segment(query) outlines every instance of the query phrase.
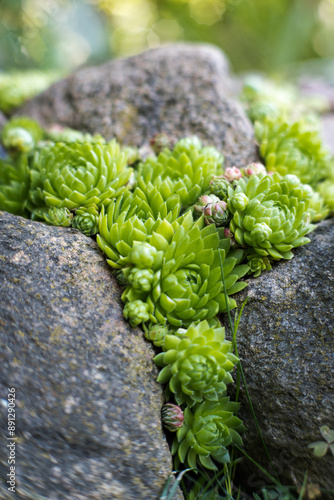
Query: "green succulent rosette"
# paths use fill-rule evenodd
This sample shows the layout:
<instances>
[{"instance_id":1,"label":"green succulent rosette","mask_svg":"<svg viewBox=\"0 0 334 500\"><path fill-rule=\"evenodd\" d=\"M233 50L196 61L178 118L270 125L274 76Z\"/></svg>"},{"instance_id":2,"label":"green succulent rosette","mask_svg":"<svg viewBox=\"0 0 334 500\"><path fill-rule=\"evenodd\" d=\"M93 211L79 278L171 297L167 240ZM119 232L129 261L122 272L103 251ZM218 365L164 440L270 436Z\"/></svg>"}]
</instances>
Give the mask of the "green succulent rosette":
<instances>
[{"instance_id":1,"label":"green succulent rosette","mask_svg":"<svg viewBox=\"0 0 334 500\"><path fill-rule=\"evenodd\" d=\"M200 140L196 137L184 139L177 142L173 150L165 149L156 157L150 157L142 164L138 167L137 185L141 190L145 192L154 186L158 189L165 201L172 195L177 194L180 198L183 207L187 207L195 203L199 197L209 189L212 177L222 173L222 169L223 157L214 147L202 147Z\"/></svg>"},{"instance_id":2,"label":"green succulent rosette","mask_svg":"<svg viewBox=\"0 0 334 500\"><path fill-rule=\"evenodd\" d=\"M38 141L40 141L43 137L43 130L36 121L28 117L15 117L6 123L2 129L1 134L1 140L6 149L11 153L26 153L33 150Z\"/></svg>"},{"instance_id":3,"label":"green succulent rosette","mask_svg":"<svg viewBox=\"0 0 334 500\"><path fill-rule=\"evenodd\" d=\"M328 210L329 214L333 215L334 213L334 175L333 178L330 178L323 182L317 185L316 189L317 191L321 196L325 203Z\"/></svg>"},{"instance_id":4,"label":"green succulent rosette","mask_svg":"<svg viewBox=\"0 0 334 500\"><path fill-rule=\"evenodd\" d=\"M189 407L184 409L184 421L182 427L178 429L172 447L172 454L176 455L175 460L175 468L178 468L180 463L195 469L200 465L210 470L218 470L214 461L221 463L228 463L230 459L229 453L227 447L233 444L242 445L242 440L239 433L245 429L240 419L234 416L239 407L238 403L230 402L228 396L216 402L205 401L196 405L192 411Z\"/></svg>"},{"instance_id":5,"label":"green succulent rosette","mask_svg":"<svg viewBox=\"0 0 334 500\"><path fill-rule=\"evenodd\" d=\"M158 190L154 188L149 192L145 193L138 188L132 193L126 192L117 199L112 201L107 209L102 208L99 220L99 233L97 236L97 242L100 247L106 254L108 258L107 261L110 266L116 269L120 269L130 264L129 256L132 251L135 242L149 242L155 232L155 238L164 237L171 238L174 233L174 227L177 227L182 219L182 216L176 223L180 210L180 201L177 195L172 196L166 201L163 200Z\"/></svg>"},{"instance_id":6,"label":"green succulent rosette","mask_svg":"<svg viewBox=\"0 0 334 500\"><path fill-rule=\"evenodd\" d=\"M258 277L263 271L268 271L272 268L270 258L269 258L265 256L261 256L256 253L251 251L248 255L247 253L247 258L248 264L250 268L250 273L252 273L254 277Z\"/></svg>"},{"instance_id":7,"label":"green succulent rosette","mask_svg":"<svg viewBox=\"0 0 334 500\"><path fill-rule=\"evenodd\" d=\"M72 222L72 227L78 230L87 236L91 236L96 235L98 231L99 215L99 211L98 207L94 204L86 207L80 207L75 211L75 215Z\"/></svg>"},{"instance_id":8,"label":"green succulent rosette","mask_svg":"<svg viewBox=\"0 0 334 500\"><path fill-rule=\"evenodd\" d=\"M202 400L218 401L218 399L226 389L226 384L233 382L230 373L239 359L231 352L231 343L225 339L225 328L211 328L205 320L196 325L192 323L181 337L174 335L166 335L163 347L164 352L158 354L154 359L155 363L162 369L157 380L159 383L166 384L174 395L176 402L180 405L185 404L190 408Z\"/></svg>"},{"instance_id":9,"label":"green succulent rosette","mask_svg":"<svg viewBox=\"0 0 334 500\"><path fill-rule=\"evenodd\" d=\"M228 296L241 290L245 287L246 283L236 281L248 272L249 267L245 265L239 265L244 255L243 250L230 251L230 239L220 239L224 233L213 225L205 226L202 218L194 222L190 211L172 224L165 221L156 221L157 229L146 240L147 244L156 250L156 255L149 267L154 273L150 292L139 291L130 285L125 290L122 296L124 303L139 299L146 302L149 307L150 319L153 323L168 324L178 327L188 325L193 322L213 318L219 312L226 311L227 306L221 276L219 253L221 251L226 288ZM138 266L138 261L134 262L130 251L127 257L128 264ZM229 308L234 308L236 304L234 300L228 297Z\"/></svg>"},{"instance_id":10,"label":"green succulent rosette","mask_svg":"<svg viewBox=\"0 0 334 500\"><path fill-rule=\"evenodd\" d=\"M54 81L62 77L60 73L32 70L27 71L18 71L10 73L0 73L0 109L6 113L10 113L12 109L21 105L26 100L34 96L48 88Z\"/></svg>"},{"instance_id":11,"label":"green succulent rosette","mask_svg":"<svg viewBox=\"0 0 334 500\"><path fill-rule=\"evenodd\" d=\"M310 217L308 210L310 202L310 191L304 187L296 176L288 175L282 178L278 173L271 175L257 175L251 176L248 181L244 179L239 180L234 190L230 189L230 197L228 201L228 207L233 217L230 223L230 229L234 234L236 240L241 246L251 247L259 255L264 257L268 256L274 259L289 259L293 257L292 249L305 244L311 241L305 236L315 228L309 223Z\"/></svg>"},{"instance_id":12,"label":"green succulent rosette","mask_svg":"<svg viewBox=\"0 0 334 500\"><path fill-rule=\"evenodd\" d=\"M291 174L297 175L301 182L313 186L326 177L330 158L328 151L323 148L321 140L318 133L314 130L309 130L305 125L303 121L299 121L292 124L282 119L274 120L267 119L267 120L255 122L255 133L260 146L260 153L265 162L265 165L268 171L275 171L282 175Z\"/></svg>"},{"instance_id":13,"label":"green succulent rosette","mask_svg":"<svg viewBox=\"0 0 334 500\"><path fill-rule=\"evenodd\" d=\"M0 159L0 210L6 211L16 215L27 217L29 213L27 209L27 206L30 189L30 180L28 163L26 154L21 154L14 159L4 160Z\"/></svg>"},{"instance_id":14,"label":"green succulent rosette","mask_svg":"<svg viewBox=\"0 0 334 500\"><path fill-rule=\"evenodd\" d=\"M149 316L148 309L148 305L140 300L135 300L126 304L123 310L124 317L129 321L131 326L136 326L149 320Z\"/></svg>"},{"instance_id":15,"label":"green succulent rosette","mask_svg":"<svg viewBox=\"0 0 334 500\"><path fill-rule=\"evenodd\" d=\"M97 134L93 135L76 130L71 128L54 125L45 132L46 139L47 139L55 143L61 142L66 143L78 142L85 143L85 142L94 143L98 142L102 144L106 143L105 139L101 135Z\"/></svg>"},{"instance_id":16,"label":"green succulent rosette","mask_svg":"<svg viewBox=\"0 0 334 500\"><path fill-rule=\"evenodd\" d=\"M115 140L107 144L97 143L81 143L77 142L68 144L60 143L53 144L36 151L32 164L31 174L32 180L32 186L30 200L30 209L40 208L44 206L63 208L74 210L80 207L87 207L93 204L100 208L103 204L109 204L112 199L122 194L131 174L131 169L127 169L126 158Z\"/></svg>"},{"instance_id":17,"label":"green succulent rosette","mask_svg":"<svg viewBox=\"0 0 334 500\"><path fill-rule=\"evenodd\" d=\"M70 227L72 223L73 215L68 208L61 208L51 207L46 211L42 211L41 214L44 218L47 223L51 225L63 227Z\"/></svg>"},{"instance_id":18,"label":"green succulent rosette","mask_svg":"<svg viewBox=\"0 0 334 500\"><path fill-rule=\"evenodd\" d=\"M150 341L157 347L163 347L163 346L165 342L166 335L168 334L168 328L166 325L156 324L151 324L148 326L144 325L144 334L146 339Z\"/></svg>"}]
</instances>

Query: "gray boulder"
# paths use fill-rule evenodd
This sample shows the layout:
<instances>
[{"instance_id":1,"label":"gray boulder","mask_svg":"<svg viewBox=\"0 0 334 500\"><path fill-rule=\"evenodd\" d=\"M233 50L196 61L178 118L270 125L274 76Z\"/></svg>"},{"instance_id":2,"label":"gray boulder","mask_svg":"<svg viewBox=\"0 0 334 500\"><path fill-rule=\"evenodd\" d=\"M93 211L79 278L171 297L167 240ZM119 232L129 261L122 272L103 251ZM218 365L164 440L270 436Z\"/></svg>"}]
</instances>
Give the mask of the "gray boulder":
<instances>
[{"instance_id":1,"label":"gray boulder","mask_svg":"<svg viewBox=\"0 0 334 500\"><path fill-rule=\"evenodd\" d=\"M214 145L224 152L227 166L242 166L256 159L256 150L253 131L250 123L240 106L231 97L234 84L228 70L228 65L221 51L208 45L195 45L179 44L155 49L127 59L111 61L98 67L83 69L55 84L21 108L18 114L27 114L39 120L42 125L57 123L93 133L100 133L108 139L116 137L121 143L140 146L146 144L158 132L164 132L176 138L197 134L205 143Z\"/></svg>"},{"instance_id":2,"label":"gray boulder","mask_svg":"<svg viewBox=\"0 0 334 500\"><path fill-rule=\"evenodd\" d=\"M308 469L308 483L318 484L322 488L334 490L334 458L329 450L323 458L316 458L307 444L323 439L318 429L325 424L334 430L334 337L333 333L334 317L333 291L334 287L334 251L333 247L334 233L334 219L319 223L314 233L310 234L311 243L295 250L295 257L290 261L282 261L274 265L272 270L255 279L249 279L249 287L240 294L238 300L239 305L248 297L240 324L238 336L238 349L256 416L274 466L284 485L302 484L305 473ZM240 415L249 430L244 435L245 450L261 465L269 465L257 434L244 389L242 389ZM241 476L247 479L245 486L253 488L265 483L259 470L253 467L248 460L244 460L240 467ZM270 466L270 471L273 476L274 469Z\"/></svg>"},{"instance_id":3,"label":"gray boulder","mask_svg":"<svg viewBox=\"0 0 334 500\"><path fill-rule=\"evenodd\" d=\"M158 499L172 467L171 455L162 432L160 412L163 401L161 386L155 382L158 372L152 360L154 352L138 328L131 329L123 319L119 288L95 242L73 229L55 228L0 212L0 350L1 466L0 498L64 500ZM16 399L16 495L8 492L7 475L10 437L7 425L7 408L8 388L14 388Z\"/></svg>"}]
</instances>

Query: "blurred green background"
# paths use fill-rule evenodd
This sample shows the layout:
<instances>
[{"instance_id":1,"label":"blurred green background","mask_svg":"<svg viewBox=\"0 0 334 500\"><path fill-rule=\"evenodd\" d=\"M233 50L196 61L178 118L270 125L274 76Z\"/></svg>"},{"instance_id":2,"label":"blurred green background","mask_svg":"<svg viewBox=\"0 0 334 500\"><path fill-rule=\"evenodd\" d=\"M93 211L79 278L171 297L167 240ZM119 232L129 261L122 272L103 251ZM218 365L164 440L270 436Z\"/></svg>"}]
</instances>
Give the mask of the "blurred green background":
<instances>
[{"instance_id":1,"label":"blurred green background","mask_svg":"<svg viewBox=\"0 0 334 500\"><path fill-rule=\"evenodd\" d=\"M293 64L311 59L334 58L334 0L0 0L0 71L19 69L56 69L66 73L82 65L99 63L110 58L135 54L145 49L159 46L167 42L187 41L212 43L222 48L227 54L235 71L260 70L270 73L274 73Z\"/></svg>"}]
</instances>

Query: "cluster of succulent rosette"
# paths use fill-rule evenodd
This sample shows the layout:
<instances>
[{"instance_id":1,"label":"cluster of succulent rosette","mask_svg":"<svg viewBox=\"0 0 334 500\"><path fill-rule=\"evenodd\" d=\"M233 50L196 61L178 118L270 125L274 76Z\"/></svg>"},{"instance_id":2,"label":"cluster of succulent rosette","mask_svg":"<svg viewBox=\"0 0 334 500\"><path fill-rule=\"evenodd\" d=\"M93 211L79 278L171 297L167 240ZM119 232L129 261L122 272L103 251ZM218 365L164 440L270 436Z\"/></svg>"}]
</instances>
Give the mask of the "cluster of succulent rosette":
<instances>
[{"instance_id":1,"label":"cluster of succulent rosette","mask_svg":"<svg viewBox=\"0 0 334 500\"><path fill-rule=\"evenodd\" d=\"M213 470L229 460L228 445L241 443L239 432L245 429L237 416L238 404L228 401L227 386L232 380L231 373L239 361L217 316L237 306L232 296L247 286L241 279L248 274L259 276L262 271L271 270L272 262L293 257L292 249L308 243L307 235L315 227L310 223L329 214L329 208L308 183L318 176L309 177L306 154L302 162L292 148L305 143L313 162L326 162L326 158L317 142L308 136L299 137L299 143L291 141L287 152L263 140L261 149L265 164L255 163L239 168L235 167L223 168L223 154L213 147L204 146L196 136L175 141L160 133L151 140L151 149L144 152L130 147L121 147L116 140L107 141L102 137L55 126L46 131L30 118L18 117L7 123L2 132L4 154L0 162L0 209L52 225L75 228L88 236L94 236L123 287L124 317L134 326L141 325L147 338L160 350L153 360L161 370L157 381L164 385L167 403L162 410L162 420L168 430L176 433L172 448L177 466L181 463L195 469L201 466ZM295 136L297 131L284 128L287 136ZM297 162L294 169L287 160L292 158ZM270 137L269 132L263 132L263 137ZM279 166L284 163L284 172Z\"/></svg>"}]
</instances>

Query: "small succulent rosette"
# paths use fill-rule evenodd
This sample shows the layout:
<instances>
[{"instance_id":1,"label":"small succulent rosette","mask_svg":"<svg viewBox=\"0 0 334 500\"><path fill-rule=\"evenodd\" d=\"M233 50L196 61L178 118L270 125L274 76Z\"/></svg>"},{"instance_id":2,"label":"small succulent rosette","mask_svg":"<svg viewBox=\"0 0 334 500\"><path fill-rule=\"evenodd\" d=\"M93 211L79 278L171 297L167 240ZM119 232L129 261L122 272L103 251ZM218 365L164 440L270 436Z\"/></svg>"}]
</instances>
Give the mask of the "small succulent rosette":
<instances>
[{"instance_id":1,"label":"small succulent rosette","mask_svg":"<svg viewBox=\"0 0 334 500\"><path fill-rule=\"evenodd\" d=\"M333 177L328 179L325 181L318 184L316 188L317 191L321 196L325 203L325 209L327 209L329 214L332 216L334 215L334 174L333 172Z\"/></svg>"},{"instance_id":2,"label":"small succulent rosette","mask_svg":"<svg viewBox=\"0 0 334 500\"><path fill-rule=\"evenodd\" d=\"M230 182L228 181L224 175L217 175L219 176L214 176L210 181L210 193L218 198L223 201L227 201L228 197L228 187L230 186Z\"/></svg>"},{"instance_id":3,"label":"small succulent rosette","mask_svg":"<svg viewBox=\"0 0 334 500\"><path fill-rule=\"evenodd\" d=\"M154 188L150 191L145 193L138 188L132 193L126 192L121 196L111 202L107 208L102 207L99 222L99 229L97 237L97 242L100 247L107 255L107 261L110 266L116 269L120 269L130 264L129 257L135 242L148 242L154 233L156 239L160 236L169 241L174 233L174 228L178 227L182 219L178 218L181 206L179 196L173 195L165 202L156 188Z\"/></svg>"},{"instance_id":4,"label":"small succulent rosette","mask_svg":"<svg viewBox=\"0 0 334 500\"><path fill-rule=\"evenodd\" d=\"M176 401L180 405L186 404L190 408L204 399L216 402L226 389L226 385L233 381L230 374L239 359L231 352L231 343L225 339L225 328L211 328L205 320L195 325L191 325L180 337L176 335L166 335L163 347L164 352L158 354L154 359L155 363L162 369L159 374L158 383L167 384Z\"/></svg>"},{"instance_id":5,"label":"small succulent rosette","mask_svg":"<svg viewBox=\"0 0 334 500\"><path fill-rule=\"evenodd\" d=\"M69 227L72 225L73 215L69 209L65 208L60 208L52 207L48 209L42 209L39 211L39 215L44 217L45 221L50 225L58 226L63 227Z\"/></svg>"},{"instance_id":6,"label":"small succulent rosette","mask_svg":"<svg viewBox=\"0 0 334 500\"><path fill-rule=\"evenodd\" d=\"M255 252L254 251L250 251L247 255L247 259L249 267L250 267L250 273L252 273L254 277L258 277L263 271L268 271L272 268L271 263L271 259L266 256L261 256Z\"/></svg>"},{"instance_id":7,"label":"small succulent rosette","mask_svg":"<svg viewBox=\"0 0 334 500\"><path fill-rule=\"evenodd\" d=\"M229 193L228 208L232 215L229 229L233 232L235 239L241 246L250 247L260 256L276 259L289 259L293 257L292 249L305 244L311 241L305 236L315 228L310 223L310 215L308 211L310 203L310 193L295 175L287 175L283 177L275 173L267 176L261 175L251 176L248 180L240 179L234 189L230 189Z\"/></svg>"},{"instance_id":8,"label":"small succulent rosette","mask_svg":"<svg viewBox=\"0 0 334 500\"><path fill-rule=\"evenodd\" d=\"M196 470L200 465L210 470L217 470L218 468L215 462L222 463L228 463L230 459L228 448L232 444L242 445L242 440L239 433L245 429L240 419L235 415L239 407L238 403L230 402L227 396L215 402L209 401L205 401L196 405L193 409L185 408L184 413L184 421L182 427L178 429L172 447L172 454L175 455L175 467L178 469L180 462Z\"/></svg>"},{"instance_id":9,"label":"small succulent rosette","mask_svg":"<svg viewBox=\"0 0 334 500\"><path fill-rule=\"evenodd\" d=\"M214 147L203 147L200 141L197 137L190 137L177 142L173 150L165 149L156 157L149 157L143 164L139 166L137 178L137 184L140 189L145 192L153 186L157 188L166 201L171 195L176 194L180 197L182 208L187 207L195 203L199 197L209 189L211 177L222 173L223 156Z\"/></svg>"},{"instance_id":10,"label":"small succulent rosette","mask_svg":"<svg viewBox=\"0 0 334 500\"><path fill-rule=\"evenodd\" d=\"M1 132L1 139L3 144L10 154L14 155L18 154L31 152L39 141L43 138L44 132L38 123L31 118L22 116L13 118L4 125Z\"/></svg>"},{"instance_id":11,"label":"small succulent rosette","mask_svg":"<svg viewBox=\"0 0 334 500\"><path fill-rule=\"evenodd\" d=\"M16 215L27 217L29 213L27 207L30 190L30 179L28 162L26 154L21 154L14 158L5 160L0 159L0 209Z\"/></svg>"},{"instance_id":12,"label":"small succulent rosette","mask_svg":"<svg viewBox=\"0 0 334 500\"><path fill-rule=\"evenodd\" d=\"M264 160L267 171L275 171L282 175L292 174L297 175L302 183L309 184L314 187L320 181L326 178L330 160L330 156L327 150L323 147L321 139L319 135L315 130L309 129L302 120L292 124L283 119L268 119L256 122L255 133L260 145L260 154Z\"/></svg>"},{"instance_id":13,"label":"small succulent rosette","mask_svg":"<svg viewBox=\"0 0 334 500\"><path fill-rule=\"evenodd\" d=\"M80 207L75 211L75 215L72 222L72 227L77 229L81 232L87 236L92 236L96 235L98 231L99 217L99 211L98 207L94 204L86 207Z\"/></svg>"},{"instance_id":14,"label":"small succulent rosette","mask_svg":"<svg viewBox=\"0 0 334 500\"><path fill-rule=\"evenodd\" d=\"M167 325L155 324L154 323L149 325L148 326L144 325L144 334L146 339L150 341L157 347L163 348L164 344L165 344L166 336L167 335L169 330Z\"/></svg>"},{"instance_id":15,"label":"small succulent rosette","mask_svg":"<svg viewBox=\"0 0 334 500\"><path fill-rule=\"evenodd\" d=\"M30 210L33 211L37 208L49 207L66 208L70 210L75 210L81 207L88 207L95 204L99 209L102 205L109 204L112 199L122 194L131 174L131 169L127 168L126 158L116 141L112 141L106 145L100 142L92 143L57 143L40 149L35 152L34 159L32 163L31 176Z\"/></svg>"}]
</instances>

